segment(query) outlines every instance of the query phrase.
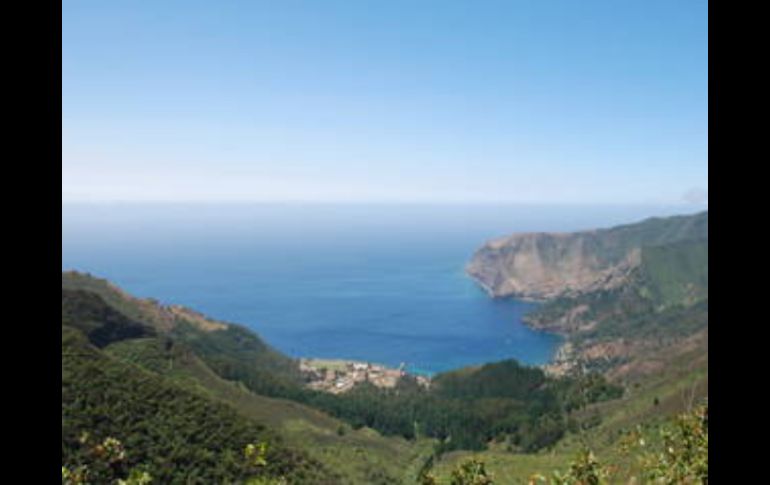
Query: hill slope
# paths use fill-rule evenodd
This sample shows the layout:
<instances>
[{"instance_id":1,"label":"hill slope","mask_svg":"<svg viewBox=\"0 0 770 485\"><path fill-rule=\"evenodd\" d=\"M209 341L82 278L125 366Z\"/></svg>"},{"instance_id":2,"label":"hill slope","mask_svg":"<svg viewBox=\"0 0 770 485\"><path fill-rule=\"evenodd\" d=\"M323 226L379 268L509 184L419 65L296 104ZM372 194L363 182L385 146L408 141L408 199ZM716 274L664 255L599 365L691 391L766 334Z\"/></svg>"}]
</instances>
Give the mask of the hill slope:
<instances>
[{"instance_id":1,"label":"hill slope","mask_svg":"<svg viewBox=\"0 0 770 485\"><path fill-rule=\"evenodd\" d=\"M132 463L151 464L156 451L171 461L155 462L153 473L169 481L233 479L255 473L236 458L245 443L263 439L272 443L271 468L259 472L290 477L290 483L409 483L432 464L440 476L468 452L451 450L478 449L504 483L518 483L525 471L558 468L568 462L580 442L614 443L623 430L681 408L683 392L707 396L708 240L684 235L701 224L687 223L683 229L664 221L666 243L633 249L640 259L619 285L582 292L568 292L543 304L529 319L530 325L561 331L569 337L562 361L573 369L600 369L611 379L623 383L626 391L592 375L555 379L509 360L437 375L429 391L406 382L391 391L364 385L344 397L304 390L296 361L278 352L246 328L208 318L186 308L133 297L105 281L78 273L62 273L63 355L63 369L68 369L66 398L63 386L63 464L77 464L85 458L77 433L92 428L99 438L118 435L135 454ZM246 431L220 443L208 415ZM153 419L174 423L177 414L184 432L178 434ZM201 452L200 469L188 465ZM648 229L631 228L653 241ZM147 427L157 428L161 434L146 433ZM190 440L191 450L184 449L183 440ZM223 454L207 449L216 444ZM366 426L381 430L385 437Z\"/></svg>"},{"instance_id":2,"label":"hill slope","mask_svg":"<svg viewBox=\"0 0 770 485\"><path fill-rule=\"evenodd\" d=\"M163 439L173 439L180 447L184 437L184 428L178 435L169 428L161 437L146 433L147 427L166 429L148 418L169 419L166 413L176 413L187 423L196 423L200 428L209 429L221 420L236 422L251 437L250 441L266 439L274 450L268 457L292 483L378 484L410 482L432 450L432 440L409 441L395 437L384 437L368 428L354 429L329 415L299 403L255 394L246 384L274 391L266 382L296 392L300 389L293 372L294 361L273 350L247 329L210 320L189 310L172 313L154 301L135 298L103 280L77 273L64 273L62 294L63 346L63 374L68 376L63 387L63 435L70 436L63 444L63 464L75 466L85 458L76 438L79 432L86 431L98 439L108 436L118 437L132 454L134 463L143 463L155 450L164 449ZM211 438L211 445L221 446L232 463L205 477L232 480L239 476L237 457L243 453L241 443ZM99 413L112 424L116 415L136 416L136 421L103 428L90 411L72 405L85 399L98 403L103 393L112 400L99 403ZM279 452L292 453L308 463L300 481L286 470L286 460L274 454ZM196 402L209 415L185 418L185 410L176 409L177 394ZM173 478L202 472L187 468L175 462L164 466L177 470L172 477L151 469L153 477ZM233 372L246 380L228 380L209 366L207 360L221 365L220 373ZM142 389L160 389L158 399L149 398ZM87 353L70 348L76 343L85 346ZM199 322L189 322L183 316L194 314ZM86 336L83 331L99 342L98 348ZM137 384L134 376L141 376L144 385ZM203 460L199 466L209 468L211 463ZM205 431L193 427L193 432L205 435ZM92 363L101 374L93 374ZM88 360L71 359L88 355ZM123 311L140 320L130 319ZM316 475L309 472L318 467Z\"/></svg>"},{"instance_id":3,"label":"hill slope","mask_svg":"<svg viewBox=\"0 0 770 485\"><path fill-rule=\"evenodd\" d=\"M146 338L121 341L107 347L105 351L111 356L150 369L184 387L214 401L227 404L243 416L264 424L274 431L291 447L298 449L337 472L339 484L377 483L407 483L416 476L416 471L409 469L419 466L432 451L432 440L409 441L396 437L385 437L368 428L353 429L345 423L322 412L297 402L255 394L240 384L222 379L201 360L194 351L182 343L175 343L170 349L164 339Z\"/></svg>"},{"instance_id":4,"label":"hill slope","mask_svg":"<svg viewBox=\"0 0 770 485\"><path fill-rule=\"evenodd\" d=\"M100 443L107 438L116 438L125 446L128 466L141 466L159 483L217 483L245 480L256 475L283 476L294 482L338 484L336 477L319 462L285 446L277 436L255 422L241 417L229 407L206 399L155 374L113 358L98 349L77 329L63 324L62 329L62 466L74 467L90 463L90 451L84 444L86 437ZM247 444L269 442L268 465L265 470L252 469L242 456Z\"/></svg>"},{"instance_id":5,"label":"hill slope","mask_svg":"<svg viewBox=\"0 0 770 485\"><path fill-rule=\"evenodd\" d=\"M642 264L644 258L641 253L643 248L666 246L673 243L708 241L708 213L704 212L691 216L679 216L667 218L652 218L639 223L598 230L569 233L520 233L488 242L476 252L467 266L467 273L492 295L496 297L514 297L540 299L552 299L560 297L573 297L584 293L621 287L632 272Z\"/></svg>"},{"instance_id":6,"label":"hill slope","mask_svg":"<svg viewBox=\"0 0 770 485\"><path fill-rule=\"evenodd\" d=\"M243 418L269 426L284 438L287 445L330 466L339 474L338 483L410 483L435 453L458 449L485 449L492 440L511 439L517 450L532 451L554 444L567 431L568 413L588 403L618 397L620 389L606 384L602 379L552 379L540 369L522 366L511 360L439 374L428 390L412 379L403 379L394 389L383 389L364 383L345 394L335 395L306 389L294 374L293 360L279 354L247 329L234 325L212 321L197 313L194 322L185 317L192 311L176 312L153 301L136 299L105 282L81 274L63 275L62 320L100 338L101 354L118 364L131 366L211 403L227 406ZM106 386L97 380L95 390Z\"/></svg>"},{"instance_id":7,"label":"hill slope","mask_svg":"<svg viewBox=\"0 0 770 485\"><path fill-rule=\"evenodd\" d=\"M187 344L218 374L229 380L239 381L258 391L275 392L279 389L299 384L302 380L298 362L271 347L257 335L243 326L215 320L180 305L163 305L153 299L143 299L132 296L106 280L82 273L69 271L62 273L62 291L79 291L98 295L109 307L133 321L154 329L156 333Z\"/></svg>"},{"instance_id":8,"label":"hill slope","mask_svg":"<svg viewBox=\"0 0 770 485\"><path fill-rule=\"evenodd\" d=\"M544 304L524 319L533 328L564 334L568 339L550 369L556 372L574 371L578 367L602 371L622 369L631 373L653 369L644 359L646 354L661 347L672 346L672 350L693 335L707 333L708 321L708 211L693 215L651 219L614 228L568 234L518 234L488 243L477 252L468 266L468 273L495 297L534 297L544 300Z\"/></svg>"}]
</instances>

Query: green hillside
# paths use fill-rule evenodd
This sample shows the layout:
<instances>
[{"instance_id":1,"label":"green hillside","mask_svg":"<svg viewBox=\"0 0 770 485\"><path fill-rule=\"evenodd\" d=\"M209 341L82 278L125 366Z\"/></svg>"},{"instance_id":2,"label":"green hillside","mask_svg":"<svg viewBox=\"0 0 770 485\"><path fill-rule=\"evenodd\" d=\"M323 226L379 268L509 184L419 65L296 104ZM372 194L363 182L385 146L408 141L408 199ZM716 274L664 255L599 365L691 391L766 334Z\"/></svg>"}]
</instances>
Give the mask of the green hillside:
<instances>
[{"instance_id":1,"label":"green hillside","mask_svg":"<svg viewBox=\"0 0 770 485\"><path fill-rule=\"evenodd\" d=\"M97 338L102 350L93 347L99 358L117 368L127 368L153 376L155 382L232 411L242 419L271 429L284 445L335 470L339 483L409 483L434 458L453 449L486 449L492 441L507 441L517 451L534 451L559 441L573 420L568 414L590 403L619 397L621 391L599 377L552 379L539 370L508 361L438 375L429 390L406 378L394 389L383 389L361 384L348 393L336 395L305 389L292 360L278 353L245 328L210 320L187 310L183 313L147 300L139 300L104 282L82 275L63 277L62 320ZM137 446L138 456L150 456L146 448L156 446L147 441L138 444L128 440L125 445ZM131 430L107 428L102 434L131 435ZM104 388L106 384L98 379L90 389ZM119 387L114 394L129 393L130 387ZM82 392L72 380L73 397ZM76 422L77 412L62 419ZM126 402L141 399L128 395ZM141 320L130 319L123 311ZM76 381L84 386L88 379Z\"/></svg>"},{"instance_id":2,"label":"green hillside","mask_svg":"<svg viewBox=\"0 0 770 485\"><path fill-rule=\"evenodd\" d=\"M152 336L157 333L153 328L130 319L104 302L102 298L91 292L80 290L68 290L62 289L62 325L67 325L82 331L96 347L103 347L112 342L126 339Z\"/></svg>"},{"instance_id":3,"label":"green hillside","mask_svg":"<svg viewBox=\"0 0 770 485\"><path fill-rule=\"evenodd\" d=\"M62 292L77 291L97 296L114 311L154 331L149 333L161 335L178 344L183 343L195 352L198 357L219 376L225 379L240 382L254 392L275 396L287 396L301 385L298 362L272 348L254 333L238 325L216 321L189 309L178 306L161 305L155 300L134 297L107 281L90 275L76 272L62 272Z\"/></svg>"},{"instance_id":4,"label":"green hillside","mask_svg":"<svg viewBox=\"0 0 770 485\"><path fill-rule=\"evenodd\" d=\"M512 484L551 483L626 483L633 478L635 483L653 471L660 477L670 477L685 469L691 478L707 472L707 461L702 448L685 457L686 464L674 463L676 456L662 447L677 425L670 420L680 412L692 419L699 403L708 402L708 212L695 215L651 219L638 223L582 234L586 252L606 261L621 260L630 250L639 249L639 261L622 284L548 300L525 319L534 327L558 330L564 334L568 344L554 369L570 373L597 371L625 389L622 397L589 404L569 414L579 426L571 426L558 443L531 453L511 453L510 443L497 443L482 451L454 451L435 460L432 472L438 483L451 483L463 463L481 464L496 483ZM605 467L606 477L598 481L545 480L553 470L565 470L570 463L577 470L598 478L586 471ZM646 443L647 450L627 451L630 437L637 443ZM539 254L555 258L567 257L541 248ZM591 465L584 452L587 448L598 461ZM697 430L707 447L707 428ZM648 449L656 449L656 460L652 459ZM682 483L680 477L663 483ZM685 441L696 431L686 430ZM509 264L502 257L499 264ZM685 483L701 483L697 479Z\"/></svg>"},{"instance_id":5,"label":"green hillside","mask_svg":"<svg viewBox=\"0 0 770 485\"><path fill-rule=\"evenodd\" d=\"M598 253L606 259L618 259L631 248L664 246L669 244L708 241L708 212L702 212L697 214L666 217L660 217L650 218L640 222L596 231L597 239L602 241Z\"/></svg>"},{"instance_id":6,"label":"green hillside","mask_svg":"<svg viewBox=\"0 0 770 485\"><path fill-rule=\"evenodd\" d=\"M174 480L182 476L190 478L194 484L200 470L189 470L176 462L163 466L177 471L172 477L145 463L158 449L166 456L170 445L162 440L174 438L177 447L183 442L184 430L176 437L170 427L160 435L145 435L148 427L161 428L154 420L167 418L166 413L179 414L186 424L199 422L202 427L214 426L214 421L229 420L244 430L251 430L249 443L264 440L271 444L268 462L292 483L401 483L403 477L414 477L434 448L429 440L408 441L402 438L385 438L367 427L356 430L324 413L295 402L258 395L248 390L242 383L225 380L212 370L189 343L197 333L194 328L155 336L154 328L130 320L105 302L98 294L83 290L62 289L62 319L99 336L117 323L144 331L112 339L100 351L75 327L63 326L63 396L63 437L63 464L72 468L87 461L87 449L76 440L81 432L89 433L96 443L106 437L117 437L131 454L129 465L138 464L147 467L153 477ZM223 460L223 468L203 476L201 480L235 478L253 470L238 468L243 448L235 433L232 441L221 441L231 462ZM293 475L280 451L293 453L315 467L324 464L314 476L306 469ZM187 417L176 407L177 395L183 395L185 403L193 399L201 410L197 417ZM264 348L254 344L259 338L250 333L244 342L242 353L235 361ZM118 426L105 426L94 414L97 410L113 424L118 413L137 417L132 421L123 415L120 420L130 421ZM98 406L85 409L71 402L96 401ZM88 349L89 360L80 360L86 353L72 349L77 344ZM264 360L255 359L252 365L267 376L273 371L259 370ZM147 309L131 312L139 317L146 315ZM135 375L143 379L143 386L135 384ZM111 399L106 402L97 401L103 394ZM190 432L205 434L205 430L194 428ZM210 462L202 461L200 467L210 468ZM98 375L92 373L91 364L100 370ZM183 453L179 460L187 460L191 455ZM234 334L222 332L223 340ZM154 400L148 394L161 395ZM189 453L197 453L194 445ZM99 316L107 317L100 324ZM105 285L93 285L102 290ZM212 437L211 446L218 442ZM217 414L228 413L226 418ZM129 308L133 300L124 305Z\"/></svg>"},{"instance_id":7,"label":"green hillside","mask_svg":"<svg viewBox=\"0 0 770 485\"><path fill-rule=\"evenodd\" d=\"M583 384L571 378L556 381L546 376L541 370L504 362L485 366L480 372L439 374L432 389L424 389L408 379L403 379L395 389L384 389L369 385L359 385L348 393L337 395L306 389L302 384L294 361L272 349L257 336L243 327L213 321L191 311L183 313L194 317L179 317L180 313L151 301L136 299L104 281L94 281L88 276L77 274L63 277L66 295L73 296L73 287L87 293L94 290L112 301L121 301L115 306L139 318L162 334L164 345L187 348L219 378L236 383L249 391L263 396L291 400L319 410L344 421L353 429L372 428L384 435L414 440L421 438L431 438L440 440L439 452L456 449L484 449L491 438L501 439L507 436L523 449L531 451L548 445L559 439L566 429L567 421L564 410L570 407L571 394L554 390ZM487 382L486 394L478 394L461 390L473 382ZM134 352L134 362L141 358L149 359L146 367L158 371L158 363L149 358L147 353ZM533 382L543 388L535 391ZM520 389L516 395L511 394L512 389ZM489 373L495 374L495 378L484 377Z\"/></svg>"},{"instance_id":8,"label":"green hillside","mask_svg":"<svg viewBox=\"0 0 770 485\"><path fill-rule=\"evenodd\" d=\"M97 482L106 479L93 464L88 441L101 442L109 437L119 440L126 450L125 468L139 467L149 473L157 483L221 483L229 481L242 481L255 476L285 477L296 482L337 484L336 476L323 465L300 452L286 447L276 435L257 423L242 417L229 407L206 399L155 374L113 358L100 351L77 329L62 325L62 465L71 468L90 464L96 476L91 477ZM269 442L268 463L264 469L254 469L242 456L247 444Z\"/></svg>"},{"instance_id":9,"label":"green hillside","mask_svg":"<svg viewBox=\"0 0 770 485\"><path fill-rule=\"evenodd\" d=\"M657 242L641 248L641 261L624 286L549 301L528 317L532 323L553 320L582 307L575 318L584 320L580 330L569 335L573 371L561 377L510 360L438 374L427 389L406 377L392 390L361 383L345 394L334 395L306 388L297 361L280 353L247 328L209 318L189 309L132 296L104 280L80 273L62 273L62 465L73 471L86 464L94 477L125 476L132 470L146 470L157 483L238 483L254 477L284 477L289 483L404 484L434 476L446 484L468 457L480 458L499 483L527 483L533 474L564 468L587 446L605 463L635 474L638 470L616 451L624 437L641 429L652 443L666 418L708 397L708 240L702 238L708 215L687 219L684 228L667 220L644 222L641 228L618 228L618 247L633 239ZM95 450L114 437L127 450L125 459L106 468L94 459ZM264 465L245 458L245 447L263 442L269 443Z\"/></svg>"},{"instance_id":10,"label":"green hillside","mask_svg":"<svg viewBox=\"0 0 770 485\"><path fill-rule=\"evenodd\" d=\"M586 248L592 256L602 260L616 262L624 258L630 250L637 248L645 248L665 246L673 244L702 242L708 240L708 212L703 212L692 215L685 215L666 217L654 217L642 221L584 233L591 236L583 240L590 245Z\"/></svg>"},{"instance_id":11,"label":"green hillside","mask_svg":"<svg viewBox=\"0 0 770 485\"><path fill-rule=\"evenodd\" d=\"M689 306L708 297L708 240L692 242L682 242L659 246L645 247L642 253L641 277L644 294L662 308L676 305Z\"/></svg>"},{"instance_id":12,"label":"green hillside","mask_svg":"<svg viewBox=\"0 0 770 485\"><path fill-rule=\"evenodd\" d=\"M499 443L483 451L457 451L446 454L434 462L432 473L440 484L451 484L452 474L463 462L474 459L484 463L486 471L492 476L495 484L513 485L517 484L528 485L537 473L548 477L553 470L564 470L585 449L590 449L601 462L613 470L612 479L600 483L626 483L635 475L637 484L642 473L643 450L638 447L626 450L629 437L636 437L636 444L641 437L646 441L648 450L661 444L661 432L670 427L671 419L679 413L691 411L708 399L708 334L700 334L675 348L671 347L650 352L647 357L656 372L627 377L626 390L622 398L589 405L573 413L577 419L589 426L572 428L555 446L532 453L512 453L506 443ZM598 418L596 426L590 426L592 417Z\"/></svg>"},{"instance_id":13,"label":"green hillside","mask_svg":"<svg viewBox=\"0 0 770 485\"><path fill-rule=\"evenodd\" d=\"M416 475L416 470L433 450L433 443L429 440L408 441L402 438L384 437L369 428L355 430L346 424L319 411L293 401L262 396L249 391L242 385L220 378L189 348L182 344L168 345L165 340L151 338L121 341L106 348L107 353L123 361L136 363L210 399L228 404L240 414L266 425L277 432L288 445L302 450L338 473L339 483L407 483Z\"/></svg>"}]
</instances>

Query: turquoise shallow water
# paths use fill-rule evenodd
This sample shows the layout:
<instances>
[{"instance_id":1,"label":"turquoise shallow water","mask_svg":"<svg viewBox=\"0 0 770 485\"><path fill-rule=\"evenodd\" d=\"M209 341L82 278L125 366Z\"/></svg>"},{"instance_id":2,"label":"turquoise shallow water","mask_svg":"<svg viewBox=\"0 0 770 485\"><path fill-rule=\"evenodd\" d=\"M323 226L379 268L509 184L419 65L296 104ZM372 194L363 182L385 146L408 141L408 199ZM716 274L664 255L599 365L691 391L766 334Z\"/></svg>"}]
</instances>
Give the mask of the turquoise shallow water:
<instances>
[{"instance_id":1,"label":"turquoise shallow water","mask_svg":"<svg viewBox=\"0 0 770 485\"><path fill-rule=\"evenodd\" d=\"M356 359L396 366L403 362L413 371L427 373L513 357L531 365L549 361L559 342L558 337L530 330L521 323L521 317L534 307L530 302L492 300L464 274L464 265L484 240L518 230L575 230L609 223L630 222L653 211L648 208L600 208L587 212L572 208L485 206L345 206L258 205L64 205L63 212L62 268L86 271L111 280L135 295L186 305L218 319L243 324L255 330L273 346L293 356Z\"/></svg>"}]
</instances>

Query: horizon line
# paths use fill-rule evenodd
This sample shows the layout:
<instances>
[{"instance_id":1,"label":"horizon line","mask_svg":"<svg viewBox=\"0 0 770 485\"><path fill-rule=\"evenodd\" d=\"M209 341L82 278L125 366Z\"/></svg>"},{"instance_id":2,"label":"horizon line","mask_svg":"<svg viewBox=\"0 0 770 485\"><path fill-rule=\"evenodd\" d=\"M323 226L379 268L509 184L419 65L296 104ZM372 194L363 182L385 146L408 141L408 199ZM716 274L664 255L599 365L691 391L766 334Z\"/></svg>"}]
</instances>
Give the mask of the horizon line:
<instances>
[{"instance_id":1,"label":"horizon line","mask_svg":"<svg viewBox=\"0 0 770 485\"><path fill-rule=\"evenodd\" d=\"M674 201L626 201L622 202L600 201L543 201L489 200L324 200L302 199L281 200L231 199L208 200L200 199L61 199L62 205L80 204L84 205L105 204L117 204L121 205L136 204L198 204L221 205L361 205L509 205L568 206L673 206L708 207L708 201L702 202Z\"/></svg>"}]
</instances>

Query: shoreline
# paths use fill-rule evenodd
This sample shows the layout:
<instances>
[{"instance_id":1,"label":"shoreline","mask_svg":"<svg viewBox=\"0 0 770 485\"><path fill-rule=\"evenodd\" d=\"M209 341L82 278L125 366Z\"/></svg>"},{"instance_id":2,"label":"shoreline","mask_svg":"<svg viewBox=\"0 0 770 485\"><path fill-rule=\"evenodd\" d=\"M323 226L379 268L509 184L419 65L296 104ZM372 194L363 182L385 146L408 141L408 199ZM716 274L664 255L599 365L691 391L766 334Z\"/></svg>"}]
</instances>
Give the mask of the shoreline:
<instances>
[{"instance_id":1,"label":"shoreline","mask_svg":"<svg viewBox=\"0 0 770 485\"><path fill-rule=\"evenodd\" d=\"M540 332L558 337L561 341L556 347L552 355L547 362L540 364L533 365L533 367L540 368L549 373L553 372L553 370L566 365L570 365L569 359L566 355L572 352L572 344L569 339L569 333L549 330L534 326L527 317L531 312L529 312L521 317L521 323L533 331ZM527 303L543 304L547 303L548 299L513 295L498 295L487 285L481 280L469 271L466 266L465 274L483 290L492 299L499 300L512 299Z\"/></svg>"},{"instance_id":2,"label":"shoreline","mask_svg":"<svg viewBox=\"0 0 770 485\"><path fill-rule=\"evenodd\" d=\"M497 293L489 286L475 275L469 271L466 266L464 273L484 291L491 298L496 300L511 299L527 303L533 303L542 304L548 302L549 298L531 296L512 293L503 295Z\"/></svg>"}]
</instances>

